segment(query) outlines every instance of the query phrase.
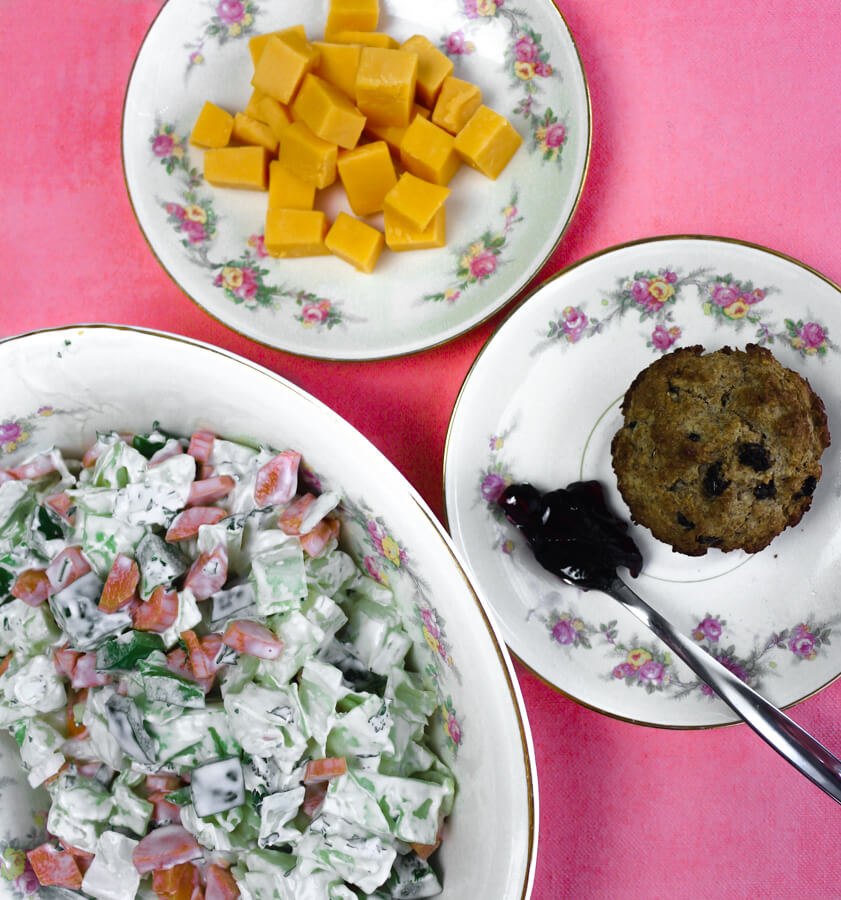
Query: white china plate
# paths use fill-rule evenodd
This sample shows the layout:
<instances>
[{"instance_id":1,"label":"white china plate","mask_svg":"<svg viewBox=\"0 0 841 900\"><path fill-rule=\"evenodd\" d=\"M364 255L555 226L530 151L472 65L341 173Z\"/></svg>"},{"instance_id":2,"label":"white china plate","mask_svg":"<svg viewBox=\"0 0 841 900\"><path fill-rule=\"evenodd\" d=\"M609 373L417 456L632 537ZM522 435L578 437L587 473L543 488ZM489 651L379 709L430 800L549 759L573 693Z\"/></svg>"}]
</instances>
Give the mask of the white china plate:
<instances>
[{"instance_id":1,"label":"white china plate","mask_svg":"<svg viewBox=\"0 0 841 900\"><path fill-rule=\"evenodd\" d=\"M609 505L627 520L631 515L618 493L610 458L610 440L621 424L620 399L636 374L669 348L701 344L708 350L757 343L767 346L784 365L803 374L823 400L836 445L841 439L841 298L838 287L812 269L782 255L751 244L710 237L666 237L619 246L579 262L540 287L504 321L485 346L465 379L450 423L445 454L445 502L450 531L477 576L513 653L541 678L583 704L616 717L663 727L704 727L735 721L730 710L655 638L605 594L568 587L537 565L524 539L506 522L494 500L508 482L526 480L545 491L592 478L604 484ZM841 673L841 613L836 596L841 552L841 467L835 445L822 456L823 473L812 506L798 526L786 530L758 555L713 550L698 559L675 554L640 525L629 526L646 563L632 586L678 626L780 707L794 704L827 685Z\"/></svg>"},{"instance_id":2,"label":"white china plate","mask_svg":"<svg viewBox=\"0 0 841 900\"><path fill-rule=\"evenodd\" d=\"M454 75L480 85L485 103L510 118L524 141L496 182L463 165L450 184L445 249L382 254L373 275L362 274L334 256L279 260L266 256L262 244L266 194L211 188L203 181L203 152L187 144L190 131L204 101L210 100L234 113L248 103L252 66L246 43L251 36L301 22L312 39L322 39L328 0L300 3L293 0L168 0L153 23L135 61L124 103L122 146L125 180L137 220L154 254L179 287L211 315L239 333L264 344L301 355L340 360L358 360L398 356L443 343L479 324L510 300L540 268L557 245L577 205L588 164L591 130L589 96L582 64L567 25L552 0L525 0L511 5L498 0L381 0L380 29L401 41L418 32L426 35L455 61ZM341 209L350 212L339 185L322 192L316 202L331 218ZM381 215L368 220L381 229Z\"/></svg>"},{"instance_id":3,"label":"white china plate","mask_svg":"<svg viewBox=\"0 0 841 900\"><path fill-rule=\"evenodd\" d=\"M157 420L163 429L187 435L200 427L233 438L301 451L310 481L342 494L343 546L372 577L390 585L405 627L414 641L410 665L425 675L440 701L427 733L456 777L458 792L452 815L447 821L438 860L443 878L443 898L454 900L474 895L497 900L527 900L531 890L537 846L537 783L528 722L509 656L444 529L409 483L363 436L323 404L279 376L225 351L174 335L115 326L89 325L47 330L0 341L0 468L12 467L40 449L54 444L76 459L103 429L143 433ZM0 745L0 896L30 894L31 874L22 851L44 841L44 791L29 791L14 743L4 731ZM43 888L43 900L60 895Z\"/></svg>"}]
</instances>

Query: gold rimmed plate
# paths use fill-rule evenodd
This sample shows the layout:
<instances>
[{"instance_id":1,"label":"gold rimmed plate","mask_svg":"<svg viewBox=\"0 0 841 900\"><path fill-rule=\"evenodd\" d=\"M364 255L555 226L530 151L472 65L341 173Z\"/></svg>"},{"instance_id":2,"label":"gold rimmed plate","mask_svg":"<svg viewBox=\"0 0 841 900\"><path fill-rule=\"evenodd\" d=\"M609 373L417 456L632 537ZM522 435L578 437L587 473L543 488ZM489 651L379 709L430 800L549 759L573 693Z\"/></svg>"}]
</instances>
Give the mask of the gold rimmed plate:
<instances>
[{"instance_id":1,"label":"gold rimmed plate","mask_svg":"<svg viewBox=\"0 0 841 900\"><path fill-rule=\"evenodd\" d=\"M516 294L552 254L572 216L582 189L589 157L591 130L589 97L582 64L567 24L551 0L525 0L514 8L497 0L382 0L380 27L400 42L416 33L424 34L454 61L454 75L480 85L485 103L511 119L524 143L495 182L464 166L451 181L446 213L447 245L442 249L382 254L373 275L365 275L333 256L278 260L266 254L263 240L266 194L209 187L203 179L203 151L189 145L188 136L206 99L233 112L244 109L250 95L252 66L247 44L250 36L302 23L311 39L322 38L327 0L304 4L281 0L269 4L250 0L168 0L152 24L134 64L124 103L122 150L126 184L137 220L154 254L179 287L209 314L245 336L288 352L325 359L358 360L398 356L441 344L483 322ZM350 211L340 185L320 192L316 203L331 219L341 210ZM365 220L381 229L381 214Z\"/></svg>"}]
</instances>

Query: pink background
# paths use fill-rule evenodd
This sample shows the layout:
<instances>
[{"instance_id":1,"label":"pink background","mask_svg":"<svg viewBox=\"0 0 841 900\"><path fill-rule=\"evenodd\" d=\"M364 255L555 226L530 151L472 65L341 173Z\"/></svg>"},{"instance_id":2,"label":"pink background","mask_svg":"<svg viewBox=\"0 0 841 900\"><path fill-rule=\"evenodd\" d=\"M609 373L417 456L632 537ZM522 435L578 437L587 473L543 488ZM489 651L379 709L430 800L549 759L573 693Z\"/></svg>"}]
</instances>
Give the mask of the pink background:
<instances>
[{"instance_id":1,"label":"pink background","mask_svg":"<svg viewBox=\"0 0 841 900\"><path fill-rule=\"evenodd\" d=\"M559 0L580 51L591 88L594 130L591 166L579 209L561 245L535 280L615 243L666 233L705 233L749 240L792 255L841 283L841 119L840 4L831 0ZM452 406L467 369L501 316L443 347L400 360L343 365L303 359L252 344L211 319L182 293L159 268L133 219L119 162L121 106L132 62L161 0L2 0L0 38L0 336L63 323L103 321L161 328L212 342L271 368L326 402L359 429L401 469L441 516L443 443ZM742 726L698 732L656 730L615 721L576 705L517 666L534 733L540 788L540 840L534 898L587 897L841 897L841 810ZM841 682L795 708L794 718L841 754ZM841 654L841 635L832 644Z\"/></svg>"}]
</instances>

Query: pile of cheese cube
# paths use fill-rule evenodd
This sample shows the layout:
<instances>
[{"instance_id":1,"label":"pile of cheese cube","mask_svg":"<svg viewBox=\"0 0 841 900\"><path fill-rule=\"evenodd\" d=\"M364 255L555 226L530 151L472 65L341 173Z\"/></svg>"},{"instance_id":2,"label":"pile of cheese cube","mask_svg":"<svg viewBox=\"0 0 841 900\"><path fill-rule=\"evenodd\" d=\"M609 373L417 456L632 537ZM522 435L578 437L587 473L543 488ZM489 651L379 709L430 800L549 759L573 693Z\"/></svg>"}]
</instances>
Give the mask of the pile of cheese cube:
<instances>
[{"instance_id":1,"label":"pile of cheese cube","mask_svg":"<svg viewBox=\"0 0 841 900\"><path fill-rule=\"evenodd\" d=\"M310 41L302 24L251 38L248 44L253 63L252 94L245 110L233 114L206 101L191 132L190 143L204 149L204 177L214 187L269 190L264 242L267 253L278 258L333 254L366 273L372 272L385 245L395 252L440 247L445 245L445 202L451 190L446 187L463 162L494 180L503 170L523 140L507 119L483 104L480 87L453 76L453 62L420 33L401 43L377 29L380 0L330 0L324 41ZM339 180L354 216L340 211L331 225L323 211L314 208L316 193ZM383 212L384 233L362 219Z\"/></svg>"}]
</instances>

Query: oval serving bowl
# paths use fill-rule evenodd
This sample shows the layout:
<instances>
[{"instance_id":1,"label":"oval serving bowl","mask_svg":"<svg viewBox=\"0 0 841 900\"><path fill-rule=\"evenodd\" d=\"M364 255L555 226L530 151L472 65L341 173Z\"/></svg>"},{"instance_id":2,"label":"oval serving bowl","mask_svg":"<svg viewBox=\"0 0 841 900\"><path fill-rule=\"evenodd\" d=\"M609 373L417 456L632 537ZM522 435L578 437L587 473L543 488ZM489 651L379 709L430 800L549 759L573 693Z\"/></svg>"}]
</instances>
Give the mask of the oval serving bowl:
<instances>
[{"instance_id":1,"label":"oval serving bowl","mask_svg":"<svg viewBox=\"0 0 841 900\"><path fill-rule=\"evenodd\" d=\"M162 428L185 435L202 426L227 437L296 448L321 485L343 495L343 546L372 573L389 582L415 644L413 666L427 673L440 701L432 727L434 744L458 779L457 799L438 856L444 889L442 897L527 898L531 892L537 841L537 786L529 726L509 657L443 528L404 477L357 431L316 399L269 371L226 352L175 335L107 325L86 325L36 332L0 341L0 381L5 386L0 411L0 466L9 468L42 447L53 445L77 455L94 440L96 430L144 431L157 420ZM0 858L22 861L20 850L42 840L44 796L29 791L12 741L4 733L0 749ZM26 877L11 864L0 867L0 874L11 880ZM10 884L19 894L27 886Z\"/></svg>"},{"instance_id":2,"label":"oval serving bowl","mask_svg":"<svg viewBox=\"0 0 841 900\"><path fill-rule=\"evenodd\" d=\"M232 112L244 109L251 93L252 64L246 43L251 36L302 23L310 39L322 39L328 0L257 2L253 0L169 0L153 22L135 61L124 103L122 137L123 166L130 200L140 226L154 254L179 287L212 316L243 335L281 350L318 358L357 360L397 356L443 343L481 323L516 295L555 249L576 208L586 175L591 141L590 101L584 71L572 36L553 0L524 0L510 5L499 0L382 0L379 28L401 42L418 32L425 35L454 61L454 74L481 87L484 103L509 118L524 142L495 182L463 165L452 180L446 210L447 244L440 249L398 253L384 250L372 275L362 274L334 256L274 260L263 250L266 193L210 188L203 179L203 151L189 145L188 136L206 99ZM339 210L350 212L339 185L319 192L316 203L332 220ZM382 214L365 219L381 230Z\"/></svg>"}]
</instances>

